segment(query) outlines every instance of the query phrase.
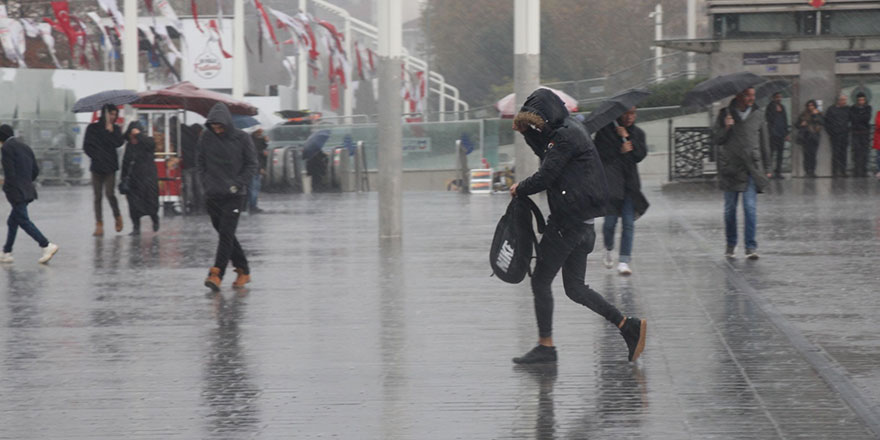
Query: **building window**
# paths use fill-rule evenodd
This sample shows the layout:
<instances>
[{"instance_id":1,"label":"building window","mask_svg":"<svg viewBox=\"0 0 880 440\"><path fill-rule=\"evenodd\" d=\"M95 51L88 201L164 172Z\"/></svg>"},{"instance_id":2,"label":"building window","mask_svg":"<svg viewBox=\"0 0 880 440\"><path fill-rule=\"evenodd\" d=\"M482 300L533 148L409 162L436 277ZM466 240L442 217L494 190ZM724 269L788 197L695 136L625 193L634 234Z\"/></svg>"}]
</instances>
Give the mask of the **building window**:
<instances>
[{"instance_id":1,"label":"building window","mask_svg":"<svg viewBox=\"0 0 880 440\"><path fill-rule=\"evenodd\" d=\"M718 14L713 16L714 34L716 38L727 39L762 38L774 38L790 36L815 35L817 30L817 14L813 11L807 12L754 13L732 14Z\"/></svg>"},{"instance_id":2,"label":"building window","mask_svg":"<svg viewBox=\"0 0 880 440\"><path fill-rule=\"evenodd\" d=\"M838 10L836 11L825 11L821 12L822 20L822 25L821 34L826 35L849 36L874 35L880 35L880 10L872 10L850 11Z\"/></svg>"}]
</instances>

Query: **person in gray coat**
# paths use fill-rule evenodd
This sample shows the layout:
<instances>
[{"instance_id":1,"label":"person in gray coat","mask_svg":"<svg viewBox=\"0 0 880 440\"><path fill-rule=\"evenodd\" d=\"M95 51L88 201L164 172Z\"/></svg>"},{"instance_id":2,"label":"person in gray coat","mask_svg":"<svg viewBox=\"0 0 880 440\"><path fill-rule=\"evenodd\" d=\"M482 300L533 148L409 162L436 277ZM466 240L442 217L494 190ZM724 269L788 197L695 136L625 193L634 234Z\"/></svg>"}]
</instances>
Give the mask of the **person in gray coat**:
<instances>
[{"instance_id":1,"label":"person in gray coat","mask_svg":"<svg viewBox=\"0 0 880 440\"><path fill-rule=\"evenodd\" d=\"M743 193L743 201L746 257L753 260L758 258L756 235L757 209L757 193L763 192L769 182L764 165L769 159L769 139L764 112L755 103L755 88L748 88L737 95L726 108L722 109L713 127L713 136L718 149L718 163L719 187L724 193L724 214L727 245L725 255L729 258L733 258L738 239L736 213L739 195Z\"/></svg>"}]
</instances>

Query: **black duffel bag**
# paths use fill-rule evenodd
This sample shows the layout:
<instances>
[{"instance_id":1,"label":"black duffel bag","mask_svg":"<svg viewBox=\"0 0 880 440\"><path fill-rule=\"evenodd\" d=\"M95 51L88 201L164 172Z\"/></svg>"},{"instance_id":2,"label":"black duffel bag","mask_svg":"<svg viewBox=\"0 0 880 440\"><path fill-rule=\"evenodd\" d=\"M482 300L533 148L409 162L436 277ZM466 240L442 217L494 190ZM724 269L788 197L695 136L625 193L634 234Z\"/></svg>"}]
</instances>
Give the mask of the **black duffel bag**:
<instances>
[{"instance_id":1,"label":"black duffel bag","mask_svg":"<svg viewBox=\"0 0 880 440\"><path fill-rule=\"evenodd\" d=\"M490 250L490 264L494 275L503 281L514 284L520 283L527 274L531 275L531 260L537 249L538 242L535 233L532 220L533 214L537 222L539 234L544 232L545 223L542 213L535 203L528 196L520 196L512 199L505 213L498 222Z\"/></svg>"}]
</instances>

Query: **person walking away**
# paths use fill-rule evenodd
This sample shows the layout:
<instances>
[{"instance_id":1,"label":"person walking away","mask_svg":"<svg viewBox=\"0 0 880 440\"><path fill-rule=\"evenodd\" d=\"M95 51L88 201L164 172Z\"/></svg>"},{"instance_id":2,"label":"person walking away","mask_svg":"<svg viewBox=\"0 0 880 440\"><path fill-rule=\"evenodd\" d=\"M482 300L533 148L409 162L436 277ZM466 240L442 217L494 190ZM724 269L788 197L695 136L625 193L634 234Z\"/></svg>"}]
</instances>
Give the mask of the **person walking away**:
<instances>
[{"instance_id":1,"label":"person walking away","mask_svg":"<svg viewBox=\"0 0 880 440\"><path fill-rule=\"evenodd\" d=\"M847 177L847 153L849 148L850 126L851 113L850 108L847 104L847 97L844 95L840 95L835 106L829 108L824 117L824 124L830 138L832 147L832 177Z\"/></svg>"},{"instance_id":2,"label":"person walking away","mask_svg":"<svg viewBox=\"0 0 880 440\"><path fill-rule=\"evenodd\" d=\"M867 98L864 93L860 92L856 95L856 104L850 108L850 115L852 134L852 144L854 168L853 173L854 177L867 177L868 173L868 169L871 120L872 114L872 108L867 102Z\"/></svg>"},{"instance_id":3,"label":"person walking away","mask_svg":"<svg viewBox=\"0 0 880 440\"><path fill-rule=\"evenodd\" d=\"M261 184L262 176L266 175L267 163L267 152L268 142L266 137L262 128L258 128L251 135L257 157L259 167L259 171L254 176L248 189L248 210L250 214L256 214L265 211L258 207L258 199L261 188Z\"/></svg>"},{"instance_id":4,"label":"person walking away","mask_svg":"<svg viewBox=\"0 0 880 440\"><path fill-rule=\"evenodd\" d=\"M204 197L202 185L197 168L197 151L196 147L203 130L203 126L199 124L194 124L190 126L185 125L181 126L181 141L183 189L185 200L184 213L192 214L201 212L204 204Z\"/></svg>"},{"instance_id":5,"label":"person walking away","mask_svg":"<svg viewBox=\"0 0 880 440\"><path fill-rule=\"evenodd\" d=\"M763 192L769 182L766 176L764 164L769 160L769 135L765 117L762 110L755 103L755 88L748 88L736 95L727 107L721 110L713 127L713 136L718 149L719 188L724 192L724 217L726 236L726 257L733 258L738 240L736 214L739 196L743 198L745 253L747 258L753 260L758 259L756 235L757 223L757 194Z\"/></svg>"},{"instance_id":6,"label":"person walking away","mask_svg":"<svg viewBox=\"0 0 880 440\"><path fill-rule=\"evenodd\" d=\"M772 157L776 158L773 174L773 179L783 179L782 170L782 166L785 143L789 136L788 117L786 109L782 103L782 94L778 92L773 95L765 111L766 122L769 132L770 145Z\"/></svg>"},{"instance_id":7,"label":"person walking away","mask_svg":"<svg viewBox=\"0 0 880 440\"><path fill-rule=\"evenodd\" d=\"M4 124L0 128L0 141L2 145L0 153L4 175L3 191L12 208L7 221L8 228L6 241L0 259L0 263L12 263L14 259L12 253L18 228L22 229L35 240L42 249L42 254L38 262L44 264L49 262L59 249L57 245L49 242L37 227L31 221L28 214L28 204L37 199L37 194L34 183L40 172L33 152L29 146L15 137L12 127Z\"/></svg>"},{"instance_id":8,"label":"person walking away","mask_svg":"<svg viewBox=\"0 0 880 440\"><path fill-rule=\"evenodd\" d=\"M596 133L595 144L602 162L608 185L609 204L608 208L609 214L604 217L603 233L604 243L606 251L604 261L606 268L613 268L613 256L615 229L619 217L621 220L621 240L618 261L618 272L622 275L629 275L633 272L630 267L632 251L635 220L644 214L649 205L641 190L638 165L647 155L645 132L635 125L637 114L636 107L632 107L616 121L604 127Z\"/></svg>"},{"instance_id":9,"label":"person walking away","mask_svg":"<svg viewBox=\"0 0 880 440\"><path fill-rule=\"evenodd\" d=\"M227 266L231 260L237 275L232 287L241 288L250 281L250 269L245 254L235 234L240 215L245 205L247 188L258 168L256 156L250 136L233 126L231 113L224 103L216 103L207 118L205 130L198 143L197 168L204 187L206 199L206 210L219 237L214 266L209 269L209 273L204 285L218 292Z\"/></svg>"},{"instance_id":10,"label":"person walking away","mask_svg":"<svg viewBox=\"0 0 880 440\"><path fill-rule=\"evenodd\" d=\"M597 150L582 124L570 116L562 101L551 91L543 88L533 91L513 121L513 128L522 134L528 144L542 161L537 173L510 187L513 197L525 196L546 191L550 208L550 214L545 231L538 246L536 267L531 279L538 330L538 345L524 355L513 359L516 364L552 363L557 361L557 354L552 337L553 299L551 288L552 281L561 268L565 293L572 300L589 308L617 327L625 340L628 350L628 359L635 362L645 347L647 320L626 316L585 283L587 257L595 245L594 218L605 215L608 190L604 172Z\"/></svg>"},{"instance_id":11,"label":"person walking away","mask_svg":"<svg viewBox=\"0 0 880 440\"><path fill-rule=\"evenodd\" d=\"M820 135L824 122L822 113L819 111L815 100L809 100L806 104L806 108L800 115L798 121L798 141L803 146L804 159L803 164L806 177L811 178L815 178L816 158L820 140Z\"/></svg>"},{"instance_id":12,"label":"person walking away","mask_svg":"<svg viewBox=\"0 0 880 440\"><path fill-rule=\"evenodd\" d=\"M160 226L158 217L159 203L158 174L155 162L155 143L152 138L143 133L143 128L138 120L130 123L124 137L127 142L123 157L122 170L120 181L122 186L127 187L125 192L128 202L129 212L133 227L131 235L135 236L140 234L140 217L149 216L152 221L153 232L158 231Z\"/></svg>"},{"instance_id":13,"label":"person walking away","mask_svg":"<svg viewBox=\"0 0 880 440\"><path fill-rule=\"evenodd\" d=\"M100 119L87 127L84 139L84 152L91 160L90 170L92 175L92 183L94 195L94 208L96 223L95 236L103 236L102 197L102 193L106 195L115 219L115 228L117 232L122 232L123 224L115 192L115 173L119 169L117 149L125 143L120 127L116 123L118 115L118 109L115 105L109 104L102 107Z\"/></svg>"},{"instance_id":14,"label":"person walking away","mask_svg":"<svg viewBox=\"0 0 880 440\"><path fill-rule=\"evenodd\" d=\"M306 169L307 173L311 178L312 188L312 192L316 193L329 191L329 186L327 182L326 176L329 164L329 158L323 151L319 150L306 160Z\"/></svg>"}]
</instances>

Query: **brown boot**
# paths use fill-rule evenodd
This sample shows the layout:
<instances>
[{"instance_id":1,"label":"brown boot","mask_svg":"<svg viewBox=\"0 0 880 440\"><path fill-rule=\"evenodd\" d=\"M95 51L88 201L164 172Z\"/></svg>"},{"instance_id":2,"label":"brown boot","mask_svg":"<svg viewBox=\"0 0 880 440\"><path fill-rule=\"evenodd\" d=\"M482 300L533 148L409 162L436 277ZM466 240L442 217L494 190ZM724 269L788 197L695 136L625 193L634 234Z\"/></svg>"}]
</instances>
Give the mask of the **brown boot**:
<instances>
[{"instance_id":1,"label":"brown boot","mask_svg":"<svg viewBox=\"0 0 880 440\"><path fill-rule=\"evenodd\" d=\"M212 267L209 271L209 275L204 282L205 286L216 292L220 290L221 279L220 274L220 268Z\"/></svg>"},{"instance_id":2,"label":"brown boot","mask_svg":"<svg viewBox=\"0 0 880 440\"><path fill-rule=\"evenodd\" d=\"M121 232L123 228L123 220L121 216L116 216L115 219L115 226L116 232Z\"/></svg>"},{"instance_id":3,"label":"brown boot","mask_svg":"<svg viewBox=\"0 0 880 440\"><path fill-rule=\"evenodd\" d=\"M103 236L104 232L103 231L103 222L97 222L96 224L96 228L94 233L92 235L96 237Z\"/></svg>"},{"instance_id":4,"label":"brown boot","mask_svg":"<svg viewBox=\"0 0 880 440\"><path fill-rule=\"evenodd\" d=\"M233 284L233 288L244 288L246 284L250 282L251 278L250 274L245 273L244 269L237 268L234 270L238 275L236 279Z\"/></svg>"}]
</instances>

